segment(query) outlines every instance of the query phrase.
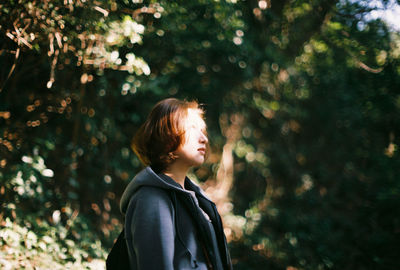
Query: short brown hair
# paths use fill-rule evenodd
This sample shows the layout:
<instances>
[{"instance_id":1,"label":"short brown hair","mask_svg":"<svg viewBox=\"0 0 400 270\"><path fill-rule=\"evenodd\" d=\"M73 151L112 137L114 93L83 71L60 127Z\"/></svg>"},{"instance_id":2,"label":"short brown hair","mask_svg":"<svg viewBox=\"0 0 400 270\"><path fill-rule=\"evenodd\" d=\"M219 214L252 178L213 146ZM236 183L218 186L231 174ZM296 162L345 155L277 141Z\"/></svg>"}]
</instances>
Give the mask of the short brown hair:
<instances>
[{"instance_id":1,"label":"short brown hair","mask_svg":"<svg viewBox=\"0 0 400 270\"><path fill-rule=\"evenodd\" d=\"M154 171L158 173L163 171L177 158L171 153L178 149L179 146L184 143L185 128L183 123L186 118L188 113L188 109L193 109L198 110L201 116L205 113L196 101L179 100L175 98L169 98L161 101L155 105L145 121L135 135L132 141L132 148L143 164L147 166L151 166Z\"/></svg>"}]
</instances>

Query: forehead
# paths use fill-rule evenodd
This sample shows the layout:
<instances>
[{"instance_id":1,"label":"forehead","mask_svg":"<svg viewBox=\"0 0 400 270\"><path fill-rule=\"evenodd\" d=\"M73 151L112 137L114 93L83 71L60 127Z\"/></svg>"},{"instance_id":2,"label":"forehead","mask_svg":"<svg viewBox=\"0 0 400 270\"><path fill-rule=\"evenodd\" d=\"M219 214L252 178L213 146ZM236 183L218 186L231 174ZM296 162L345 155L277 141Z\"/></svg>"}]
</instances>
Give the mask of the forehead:
<instances>
[{"instance_id":1,"label":"forehead","mask_svg":"<svg viewBox=\"0 0 400 270\"><path fill-rule=\"evenodd\" d=\"M206 124L201 115L201 110L197 109L193 109L189 108L188 110L186 122L187 125L193 125L200 128L206 128Z\"/></svg>"}]
</instances>

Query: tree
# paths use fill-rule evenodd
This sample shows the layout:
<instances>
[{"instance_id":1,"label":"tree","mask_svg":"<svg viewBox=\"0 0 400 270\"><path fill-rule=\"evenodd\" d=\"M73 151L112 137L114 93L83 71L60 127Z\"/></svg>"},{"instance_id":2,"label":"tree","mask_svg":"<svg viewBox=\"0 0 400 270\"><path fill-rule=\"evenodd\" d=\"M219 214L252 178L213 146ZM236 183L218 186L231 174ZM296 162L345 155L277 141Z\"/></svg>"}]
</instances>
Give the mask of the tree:
<instances>
[{"instance_id":1,"label":"tree","mask_svg":"<svg viewBox=\"0 0 400 270\"><path fill-rule=\"evenodd\" d=\"M399 220L394 214L399 205L399 184L395 181L399 172L398 141L399 37L379 20L366 20L365 15L375 8L355 1L262 1L167 1L136 3L125 1L85 2L41 1L10 1L0 6L1 36L1 100L0 183L2 232L18 230L23 239L28 239L23 226L39 237L32 245L38 249L44 236L51 236L56 243L46 245L68 259L72 263L105 256L104 250L91 244L101 239L104 247L109 247L121 226L118 201L124 187L140 168L139 161L129 149L130 139L156 101L169 96L196 99L205 106L212 152L208 163L193 175L217 202L224 218L235 269L396 269ZM88 252L85 256L74 256L74 250ZM54 261L60 261L61 255L55 255ZM11 245L6 238L2 246Z\"/></svg>"}]
</instances>

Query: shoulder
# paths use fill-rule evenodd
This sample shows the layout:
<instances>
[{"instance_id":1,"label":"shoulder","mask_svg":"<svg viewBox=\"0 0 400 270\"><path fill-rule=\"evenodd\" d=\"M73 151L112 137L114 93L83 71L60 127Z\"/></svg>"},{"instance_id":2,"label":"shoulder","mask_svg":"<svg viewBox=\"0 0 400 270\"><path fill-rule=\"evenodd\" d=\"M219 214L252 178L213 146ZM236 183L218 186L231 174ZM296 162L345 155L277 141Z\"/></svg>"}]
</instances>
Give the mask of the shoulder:
<instances>
[{"instance_id":1,"label":"shoulder","mask_svg":"<svg viewBox=\"0 0 400 270\"><path fill-rule=\"evenodd\" d=\"M157 187L149 186L143 186L139 188L132 197L133 198L145 200L150 198L153 199L164 199L168 198L170 201L170 195L171 191Z\"/></svg>"},{"instance_id":2,"label":"shoulder","mask_svg":"<svg viewBox=\"0 0 400 270\"><path fill-rule=\"evenodd\" d=\"M150 186L144 186L139 188L132 197L130 202L130 206L135 208L139 207L142 208L146 208L151 211L152 210L163 209L167 209L172 210L173 207L171 197L170 195L171 191L164 189L159 188Z\"/></svg>"},{"instance_id":3,"label":"shoulder","mask_svg":"<svg viewBox=\"0 0 400 270\"><path fill-rule=\"evenodd\" d=\"M175 221L175 209L168 190L161 189L156 187L147 186L143 186L133 195L128 206L125 223L126 227L136 228L137 229L143 226L150 228L161 226L168 226L173 229L173 224Z\"/></svg>"},{"instance_id":4,"label":"shoulder","mask_svg":"<svg viewBox=\"0 0 400 270\"><path fill-rule=\"evenodd\" d=\"M153 238L159 232L168 235L173 235L174 231L175 217L175 210L168 190L161 189L156 187L144 186L138 189L132 197L129 203L127 212L125 217L125 227L128 228L126 235L127 238L135 238L137 242L146 241ZM166 233L171 231L171 234Z\"/></svg>"}]
</instances>

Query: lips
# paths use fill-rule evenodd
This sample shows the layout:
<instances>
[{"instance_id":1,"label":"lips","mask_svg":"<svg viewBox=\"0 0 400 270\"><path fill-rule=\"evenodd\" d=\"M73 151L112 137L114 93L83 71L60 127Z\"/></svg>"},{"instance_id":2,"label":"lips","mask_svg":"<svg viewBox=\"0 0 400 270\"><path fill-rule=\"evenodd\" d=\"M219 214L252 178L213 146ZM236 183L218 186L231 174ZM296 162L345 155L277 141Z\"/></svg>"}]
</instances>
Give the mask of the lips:
<instances>
[{"instance_id":1,"label":"lips","mask_svg":"<svg viewBox=\"0 0 400 270\"><path fill-rule=\"evenodd\" d=\"M206 151L206 149L204 148L198 148L200 149L196 149L202 154L205 155Z\"/></svg>"}]
</instances>

